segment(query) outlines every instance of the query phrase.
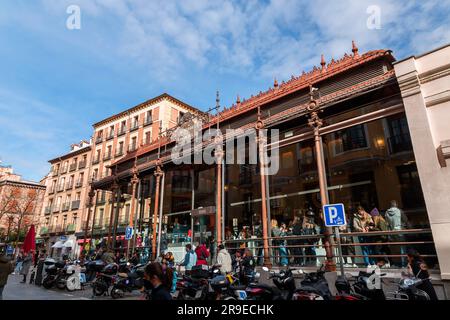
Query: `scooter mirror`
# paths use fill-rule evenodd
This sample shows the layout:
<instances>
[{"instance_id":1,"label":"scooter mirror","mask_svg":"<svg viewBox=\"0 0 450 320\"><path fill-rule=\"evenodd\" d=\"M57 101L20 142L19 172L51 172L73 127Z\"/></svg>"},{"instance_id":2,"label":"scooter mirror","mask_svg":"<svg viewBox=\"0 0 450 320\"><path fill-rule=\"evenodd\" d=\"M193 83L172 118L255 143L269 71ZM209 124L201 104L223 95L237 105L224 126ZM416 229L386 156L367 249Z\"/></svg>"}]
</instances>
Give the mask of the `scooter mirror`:
<instances>
[{"instance_id":1,"label":"scooter mirror","mask_svg":"<svg viewBox=\"0 0 450 320\"><path fill-rule=\"evenodd\" d=\"M262 267L263 271L267 272L270 270L266 267L264 266Z\"/></svg>"}]
</instances>

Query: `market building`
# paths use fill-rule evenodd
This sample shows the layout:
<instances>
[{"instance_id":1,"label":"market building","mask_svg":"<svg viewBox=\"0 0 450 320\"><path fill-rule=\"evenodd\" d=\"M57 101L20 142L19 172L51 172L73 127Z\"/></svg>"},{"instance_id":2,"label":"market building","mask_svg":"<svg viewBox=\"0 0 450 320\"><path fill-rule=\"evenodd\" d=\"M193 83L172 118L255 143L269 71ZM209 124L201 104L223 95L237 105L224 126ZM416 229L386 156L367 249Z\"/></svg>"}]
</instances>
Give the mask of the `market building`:
<instances>
[{"instance_id":1,"label":"market building","mask_svg":"<svg viewBox=\"0 0 450 320\"><path fill-rule=\"evenodd\" d=\"M348 229L342 231L344 256L350 264L362 266L384 259L394 267L404 266L406 248L417 248L433 270L438 270L450 262L436 254L434 229L430 229L431 197L423 197L424 178L418 170L417 155L410 131L411 124L394 68L395 59L390 50L376 50L361 54L353 43L352 53L327 63L322 55L319 67L281 83L276 80L270 89L246 100L237 97L236 103L212 116L186 113L177 127L189 128L200 121L202 134L214 128L221 130L225 141L236 137L227 134L226 129L254 129L254 134L249 136L244 150L228 149L214 138L202 142L200 148L209 152L216 161L212 163L174 164L172 150L177 145L174 130L164 130L158 139L110 164L111 173L93 184L94 189L113 193L112 206L119 209L111 212L110 221L117 219L121 211L121 200L126 194L134 217L134 238L124 246L135 246L155 257L160 251L171 250L179 261L182 256L185 244L191 242L224 243L230 248L249 247L263 264L312 263L317 266L325 261L330 268L334 267L336 252L332 230L323 227L321 209L325 203L344 203L350 225ZM372 216L386 216L388 212L396 212L396 206L404 213L396 226L394 221L384 230L364 232L374 227L370 225L362 231L355 231L355 211L366 210ZM248 158L256 155L259 162L240 164L223 160L230 151ZM274 174L266 175L266 152L278 155L279 170ZM286 236L282 231L299 224L310 232ZM264 129L279 129L279 140L264 135ZM199 153L194 146L192 157ZM149 241L137 244L139 238ZM114 238L108 237L114 248Z\"/></svg>"}]
</instances>

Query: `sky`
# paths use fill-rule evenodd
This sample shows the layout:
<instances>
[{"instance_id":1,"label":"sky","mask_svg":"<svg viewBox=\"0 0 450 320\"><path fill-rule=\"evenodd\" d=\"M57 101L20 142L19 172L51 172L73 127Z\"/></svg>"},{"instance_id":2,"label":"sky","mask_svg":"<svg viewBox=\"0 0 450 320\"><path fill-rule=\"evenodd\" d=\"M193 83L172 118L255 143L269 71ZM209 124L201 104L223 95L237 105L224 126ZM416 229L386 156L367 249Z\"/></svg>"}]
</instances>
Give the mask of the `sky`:
<instances>
[{"instance_id":1,"label":"sky","mask_svg":"<svg viewBox=\"0 0 450 320\"><path fill-rule=\"evenodd\" d=\"M242 100L272 87L275 77L280 82L320 64L320 57L323 53L326 60L340 58L345 53L351 53L351 41L355 40L360 53L376 49L391 49L397 59L420 54L450 42L450 0L406 1L369 0L316 1L284 0L259 1L199 0L162 1L142 0L0 0L0 159L3 165L10 165L25 179L38 181L48 173L50 168L48 160L69 152L71 144L92 137L94 123L165 92L193 106L205 110L215 105L215 92L219 89L222 106L230 106L239 94ZM74 16L79 8L80 16Z\"/></svg>"}]
</instances>

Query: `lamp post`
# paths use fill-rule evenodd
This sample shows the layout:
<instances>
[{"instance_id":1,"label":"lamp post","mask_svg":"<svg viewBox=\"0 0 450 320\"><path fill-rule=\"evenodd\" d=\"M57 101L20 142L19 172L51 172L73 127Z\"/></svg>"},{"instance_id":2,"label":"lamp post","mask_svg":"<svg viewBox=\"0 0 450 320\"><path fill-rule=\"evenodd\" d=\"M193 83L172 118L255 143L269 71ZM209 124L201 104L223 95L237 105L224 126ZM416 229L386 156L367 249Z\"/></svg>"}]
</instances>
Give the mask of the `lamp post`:
<instances>
[{"instance_id":1,"label":"lamp post","mask_svg":"<svg viewBox=\"0 0 450 320\"><path fill-rule=\"evenodd\" d=\"M309 116L308 124L313 130L317 165L320 191L321 204L322 208L329 202L328 197L327 181L326 178L323 154L322 141L319 130L323 125L323 121L319 115L320 110L318 101L314 97L314 92L319 90L310 85L310 101L308 104L307 109ZM326 227L324 233L324 245L326 253L326 257L327 261L326 266L326 271L335 271L336 267L333 258L333 253L331 239L332 230L330 227Z\"/></svg>"},{"instance_id":2,"label":"lamp post","mask_svg":"<svg viewBox=\"0 0 450 320\"><path fill-rule=\"evenodd\" d=\"M267 207L266 183L265 166L265 153L264 149L267 141L267 139L261 132L264 127L264 123L261 119L261 111L258 105L258 119L255 126L257 133L256 140L258 148L259 156L260 175L261 195L261 219L263 227L262 234L263 232L263 251L264 259L263 264L267 267L271 267L271 263L269 253L269 243Z\"/></svg>"},{"instance_id":3,"label":"lamp post","mask_svg":"<svg viewBox=\"0 0 450 320\"><path fill-rule=\"evenodd\" d=\"M92 178L90 185L90 190L88 194L89 199L88 202L88 213L85 225L84 237L83 244L83 249L86 250L87 234L88 234L89 226L89 222L91 214L93 202L93 199L95 195L95 191L93 186L94 178ZM91 237L92 239L92 234Z\"/></svg>"},{"instance_id":4,"label":"lamp post","mask_svg":"<svg viewBox=\"0 0 450 320\"><path fill-rule=\"evenodd\" d=\"M154 200L155 201L153 217L152 241L152 255L154 261L156 259L157 249L157 227L159 207L160 180L163 174L162 170L161 169L161 163L159 159L158 158L156 170L154 174L155 175L156 183L155 197ZM159 221L159 225L163 222Z\"/></svg>"},{"instance_id":5,"label":"lamp post","mask_svg":"<svg viewBox=\"0 0 450 320\"><path fill-rule=\"evenodd\" d=\"M135 161L135 165L134 165L132 170L133 176L131 180L132 187L131 210L129 218L129 225L132 229L133 227L133 222L135 210L136 202L136 187L139 182L138 176L138 172L137 167ZM127 259L129 258L130 250L130 240L128 240L127 247ZM134 232L133 232L133 238L134 236Z\"/></svg>"}]
</instances>

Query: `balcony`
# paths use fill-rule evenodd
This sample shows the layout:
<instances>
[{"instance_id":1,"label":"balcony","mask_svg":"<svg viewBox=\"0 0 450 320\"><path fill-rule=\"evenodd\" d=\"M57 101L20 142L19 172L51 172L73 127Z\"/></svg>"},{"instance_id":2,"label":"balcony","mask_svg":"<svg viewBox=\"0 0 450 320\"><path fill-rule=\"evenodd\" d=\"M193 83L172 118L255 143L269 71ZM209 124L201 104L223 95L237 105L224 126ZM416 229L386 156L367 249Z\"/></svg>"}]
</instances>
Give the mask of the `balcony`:
<instances>
[{"instance_id":1,"label":"balcony","mask_svg":"<svg viewBox=\"0 0 450 320\"><path fill-rule=\"evenodd\" d=\"M46 208L45 206L44 213L46 215L47 215L51 213L52 211L52 206L47 206Z\"/></svg>"},{"instance_id":2,"label":"balcony","mask_svg":"<svg viewBox=\"0 0 450 320\"><path fill-rule=\"evenodd\" d=\"M82 161L84 162L80 162L78 165L78 168L79 170L85 168L86 166L86 161Z\"/></svg>"},{"instance_id":3,"label":"balcony","mask_svg":"<svg viewBox=\"0 0 450 320\"><path fill-rule=\"evenodd\" d=\"M66 167L64 167L60 170L60 174L64 174L67 173L68 169L67 165Z\"/></svg>"},{"instance_id":4,"label":"balcony","mask_svg":"<svg viewBox=\"0 0 450 320\"><path fill-rule=\"evenodd\" d=\"M66 190L71 190L72 189L74 184L73 185L73 181L69 181L66 185Z\"/></svg>"},{"instance_id":5,"label":"balcony","mask_svg":"<svg viewBox=\"0 0 450 320\"><path fill-rule=\"evenodd\" d=\"M99 163L100 161L100 157L97 157L93 159L92 164L94 164L94 165Z\"/></svg>"},{"instance_id":6,"label":"balcony","mask_svg":"<svg viewBox=\"0 0 450 320\"><path fill-rule=\"evenodd\" d=\"M114 132L111 132L106 138L107 142L109 140L112 140L114 137Z\"/></svg>"},{"instance_id":7,"label":"balcony","mask_svg":"<svg viewBox=\"0 0 450 320\"><path fill-rule=\"evenodd\" d=\"M103 161L107 161L111 159L112 158L111 154L107 154L103 157Z\"/></svg>"},{"instance_id":8,"label":"balcony","mask_svg":"<svg viewBox=\"0 0 450 320\"><path fill-rule=\"evenodd\" d=\"M75 224L68 224L66 228L66 231L69 232L75 232L76 226Z\"/></svg>"},{"instance_id":9,"label":"balcony","mask_svg":"<svg viewBox=\"0 0 450 320\"><path fill-rule=\"evenodd\" d=\"M57 192L61 192L64 191L64 184L62 183L58 185L57 188Z\"/></svg>"},{"instance_id":10,"label":"balcony","mask_svg":"<svg viewBox=\"0 0 450 320\"><path fill-rule=\"evenodd\" d=\"M54 185L50 187L48 193L48 194L52 194L55 193L55 186Z\"/></svg>"},{"instance_id":11,"label":"balcony","mask_svg":"<svg viewBox=\"0 0 450 320\"><path fill-rule=\"evenodd\" d=\"M52 176L57 176L59 174L59 170L53 170L52 172Z\"/></svg>"},{"instance_id":12,"label":"balcony","mask_svg":"<svg viewBox=\"0 0 450 320\"><path fill-rule=\"evenodd\" d=\"M134 131L139 129L139 124L140 123L136 122L131 126L130 131Z\"/></svg>"},{"instance_id":13,"label":"balcony","mask_svg":"<svg viewBox=\"0 0 450 320\"><path fill-rule=\"evenodd\" d=\"M117 135L120 136L124 135L126 132L126 127L125 129L124 127L120 129Z\"/></svg>"},{"instance_id":14,"label":"balcony","mask_svg":"<svg viewBox=\"0 0 450 320\"><path fill-rule=\"evenodd\" d=\"M76 188L82 187L83 183L83 181L82 180L78 180L75 185L75 189Z\"/></svg>"},{"instance_id":15,"label":"balcony","mask_svg":"<svg viewBox=\"0 0 450 320\"><path fill-rule=\"evenodd\" d=\"M48 234L49 230L48 231L48 227L44 227L46 226L42 227L41 227L40 231L40 235L44 235Z\"/></svg>"},{"instance_id":16,"label":"balcony","mask_svg":"<svg viewBox=\"0 0 450 320\"><path fill-rule=\"evenodd\" d=\"M69 171L71 172L76 170L77 166L77 163L72 163L69 167Z\"/></svg>"},{"instance_id":17,"label":"balcony","mask_svg":"<svg viewBox=\"0 0 450 320\"><path fill-rule=\"evenodd\" d=\"M128 148L128 152L133 152L137 150L137 146L135 145L130 145Z\"/></svg>"},{"instance_id":18,"label":"balcony","mask_svg":"<svg viewBox=\"0 0 450 320\"><path fill-rule=\"evenodd\" d=\"M75 210L79 209L80 205L80 200L74 200L73 202L72 200L71 209L71 210Z\"/></svg>"},{"instance_id":19,"label":"balcony","mask_svg":"<svg viewBox=\"0 0 450 320\"><path fill-rule=\"evenodd\" d=\"M152 117L147 117L144 122L144 126L147 126L153 123Z\"/></svg>"},{"instance_id":20,"label":"balcony","mask_svg":"<svg viewBox=\"0 0 450 320\"><path fill-rule=\"evenodd\" d=\"M70 202L67 202L63 204L62 207L62 211L64 212L69 210L70 208Z\"/></svg>"},{"instance_id":21,"label":"balcony","mask_svg":"<svg viewBox=\"0 0 450 320\"><path fill-rule=\"evenodd\" d=\"M61 207L60 205L56 205L54 206L52 211L54 212L52 213L56 213L60 211Z\"/></svg>"},{"instance_id":22,"label":"balcony","mask_svg":"<svg viewBox=\"0 0 450 320\"><path fill-rule=\"evenodd\" d=\"M123 150L119 150L115 153L115 157L119 157L123 155L123 153L124 155Z\"/></svg>"},{"instance_id":23,"label":"balcony","mask_svg":"<svg viewBox=\"0 0 450 320\"><path fill-rule=\"evenodd\" d=\"M95 140L95 144L98 144L102 142L103 140L102 136L97 136L97 138Z\"/></svg>"},{"instance_id":24,"label":"balcony","mask_svg":"<svg viewBox=\"0 0 450 320\"><path fill-rule=\"evenodd\" d=\"M99 205L104 205L106 202L106 196L101 196L101 197L97 199L96 204Z\"/></svg>"}]
</instances>

